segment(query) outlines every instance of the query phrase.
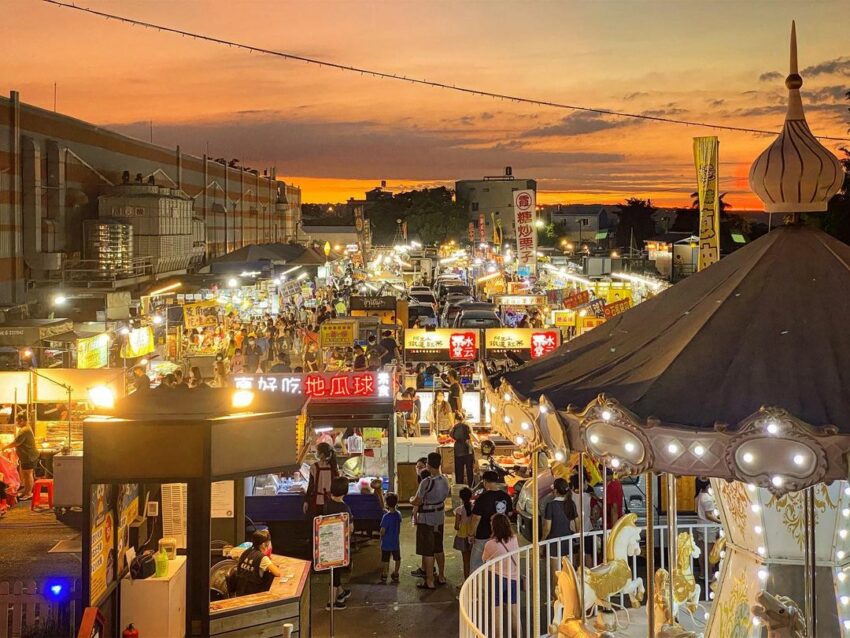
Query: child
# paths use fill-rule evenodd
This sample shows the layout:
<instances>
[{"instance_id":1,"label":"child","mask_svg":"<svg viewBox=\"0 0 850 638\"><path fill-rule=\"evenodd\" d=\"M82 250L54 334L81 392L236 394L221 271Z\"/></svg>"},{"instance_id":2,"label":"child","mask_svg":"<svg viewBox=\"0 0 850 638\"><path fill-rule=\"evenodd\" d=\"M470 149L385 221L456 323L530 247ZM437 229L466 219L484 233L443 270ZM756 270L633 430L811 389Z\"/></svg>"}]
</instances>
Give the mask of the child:
<instances>
[{"instance_id":1,"label":"child","mask_svg":"<svg viewBox=\"0 0 850 638\"><path fill-rule=\"evenodd\" d=\"M471 500L472 496L471 488L465 487L460 490L459 496L463 504L454 510L455 518L455 522L454 527L456 534L453 545L456 550L460 551L462 555L464 579L469 578L472 546L468 538L475 535L475 530L471 528L472 504Z\"/></svg>"},{"instance_id":2,"label":"child","mask_svg":"<svg viewBox=\"0 0 850 638\"><path fill-rule=\"evenodd\" d=\"M387 492L385 499L388 510L382 518L380 534L381 538L382 570L379 584L385 584L388 572L390 555L396 563L391 576L393 582L399 582L400 552L400 543L399 539L402 516L397 509L398 497L394 492Z\"/></svg>"},{"instance_id":3,"label":"child","mask_svg":"<svg viewBox=\"0 0 850 638\"><path fill-rule=\"evenodd\" d=\"M343 501L343 497L348 493L348 480L344 477L337 477L332 480L330 498L324 505L324 515L330 514L345 513L349 514L350 535L353 534L353 518L349 506ZM333 570L333 602L334 610L342 610L346 608L345 601L351 596L351 590L343 588L341 581L342 571L348 568L338 568ZM332 602L330 600L326 606L326 610L330 610Z\"/></svg>"}]
</instances>

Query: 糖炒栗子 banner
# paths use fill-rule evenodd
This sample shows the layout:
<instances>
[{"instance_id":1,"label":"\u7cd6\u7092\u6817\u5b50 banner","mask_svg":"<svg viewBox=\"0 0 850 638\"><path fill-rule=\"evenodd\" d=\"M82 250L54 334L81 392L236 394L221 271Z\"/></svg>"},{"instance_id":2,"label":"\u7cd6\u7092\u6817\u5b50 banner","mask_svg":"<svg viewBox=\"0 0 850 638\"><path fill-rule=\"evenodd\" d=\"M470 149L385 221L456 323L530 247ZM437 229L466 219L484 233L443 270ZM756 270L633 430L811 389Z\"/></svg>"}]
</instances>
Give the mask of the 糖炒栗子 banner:
<instances>
[{"instance_id":1,"label":"\u7cd6\u7092\u6817\u5b50 banner","mask_svg":"<svg viewBox=\"0 0 850 638\"><path fill-rule=\"evenodd\" d=\"M700 211L698 271L718 261L720 257L719 232L718 156L719 152L719 139L715 136L694 138L694 155L698 186L698 194Z\"/></svg>"},{"instance_id":2,"label":"\u7cd6\u7092\u6817\u5b50 banner","mask_svg":"<svg viewBox=\"0 0 850 638\"><path fill-rule=\"evenodd\" d=\"M535 217L536 211L534 190L518 190L513 193L514 201L515 225L517 248L516 262L517 266L517 273L521 276L528 276L536 274L537 237L535 223Z\"/></svg>"}]
</instances>

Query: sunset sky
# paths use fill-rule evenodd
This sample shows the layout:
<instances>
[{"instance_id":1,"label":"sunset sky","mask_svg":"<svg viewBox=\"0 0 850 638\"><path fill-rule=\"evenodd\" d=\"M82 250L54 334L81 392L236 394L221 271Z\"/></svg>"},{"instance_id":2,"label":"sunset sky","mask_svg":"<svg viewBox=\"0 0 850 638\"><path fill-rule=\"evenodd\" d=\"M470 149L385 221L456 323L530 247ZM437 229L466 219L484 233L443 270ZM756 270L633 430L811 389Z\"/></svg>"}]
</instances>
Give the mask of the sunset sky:
<instances>
[{"instance_id":1,"label":"sunset sky","mask_svg":"<svg viewBox=\"0 0 850 638\"><path fill-rule=\"evenodd\" d=\"M202 155L234 157L253 168L276 167L279 176L302 186L304 202L341 201L364 192L384 179L396 190L500 173L509 164L517 176L538 179L541 202L615 203L629 196L651 197L659 205L685 204L695 186L691 137L713 134L709 129L647 123L506 102L325 69L130 26L29 0L11 0L0 5L1 91L20 90L22 101L53 109L53 82L58 84L58 111L147 140L152 120L154 142ZM78 4L176 28L326 60L503 93L580 105L777 130L783 120L790 21L797 20L804 103L814 133L849 138L850 116L843 93L850 89L850 41L847 37L848 0L831 2L731 1L678 2L654 0L560 2L438 1L353 2L114 1L78 0ZM765 136L720 131L721 183L736 208L759 208L745 181L751 161L771 140Z\"/></svg>"}]
</instances>

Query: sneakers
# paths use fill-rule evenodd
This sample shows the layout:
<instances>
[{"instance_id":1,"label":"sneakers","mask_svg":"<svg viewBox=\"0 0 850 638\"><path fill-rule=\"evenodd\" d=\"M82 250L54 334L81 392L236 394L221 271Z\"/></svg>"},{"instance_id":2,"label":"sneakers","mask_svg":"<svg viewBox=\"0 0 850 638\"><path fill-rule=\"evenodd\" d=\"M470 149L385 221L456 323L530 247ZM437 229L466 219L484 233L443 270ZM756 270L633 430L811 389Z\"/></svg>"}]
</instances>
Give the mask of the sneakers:
<instances>
[{"instance_id":1,"label":"sneakers","mask_svg":"<svg viewBox=\"0 0 850 638\"><path fill-rule=\"evenodd\" d=\"M350 589L343 589L338 595L336 599L336 603L342 603L350 597L352 593Z\"/></svg>"},{"instance_id":2,"label":"sneakers","mask_svg":"<svg viewBox=\"0 0 850 638\"><path fill-rule=\"evenodd\" d=\"M393 582L399 582L399 575L398 573L394 573L390 575Z\"/></svg>"},{"instance_id":3,"label":"sneakers","mask_svg":"<svg viewBox=\"0 0 850 638\"><path fill-rule=\"evenodd\" d=\"M424 570L420 567L410 572L411 576L413 576L419 578L424 578L425 574Z\"/></svg>"},{"instance_id":4,"label":"sneakers","mask_svg":"<svg viewBox=\"0 0 850 638\"><path fill-rule=\"evenodd\" d=\"M337 600L333 605L333 610L342 610L346 609L346 605L345 605L344 601ZM325 607L326 611L331 611L331 604L332 603L328 602Z\"/></svg>"}]
</instances>

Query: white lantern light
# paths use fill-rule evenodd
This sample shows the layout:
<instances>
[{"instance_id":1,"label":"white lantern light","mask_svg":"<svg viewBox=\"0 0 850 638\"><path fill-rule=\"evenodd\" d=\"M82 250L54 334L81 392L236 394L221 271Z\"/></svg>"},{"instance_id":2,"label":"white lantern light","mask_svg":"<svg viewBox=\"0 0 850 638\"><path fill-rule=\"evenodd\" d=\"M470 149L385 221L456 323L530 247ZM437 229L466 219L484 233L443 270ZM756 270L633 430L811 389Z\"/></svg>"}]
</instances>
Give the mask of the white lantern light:
<instances>
[{"instance_id":1,"label":"white lantern light","mask_svg":"<svg viewBox=\"0 0 850 638\"><path fill-rule=\"evenodd\" d=\"M698 445L693 448L693 453L698 457L700 457L704 455L705 449L702 445Z\"/></svg>"},{"instance_id":2,"label":"white lantern light","mask_svg":"<svg viewBox=\"0 0 850 638\"><path fill-rule=\"evenodd\" d=\"M754 456L751 452L747 452L743 454L742 459L745 463L750 464L754 461Z\"/></svg>"},{"instance_id":3,"label":"white lantern light","mask_svg":"<svg viewBox=\"0 0 850 638\"><path fill-rule=\"evenodd\" d=\"M608 410L604 410L601 415L603 420L608 421L611 419L612 415L610 411Z\"/></svg>"},{"instance_id":4,"label":"white lantern light","mask_svg":"<svg viewBox=\"0 0 850 638\"><path fill-rule=\"evenodd\" d=\"M795 454L793 457L793 461L795 465L800 466L802 466L805 462L805 457L801 454Z\"/></svg>"},{"instance_id":5,"label":"white lantern light","mask_svg":"<svg viewBox=\"0 0 850 638\"><path fill-rule=\"evenodd\" d=\"M766 429L769 434L774 435L778 433L779 429L779 427L777 423L773 421L772 421L767 424L767 425Z\"/></svg>"},{"instance_id":6,"label":"white lantern light","mask_svg":"<svg viewBox=\"0 0 850 638\"><path fill-rule=\"evenodd\" d=\"M679 449L678 445L675 443L670 443L667 447L668 452L672 455L674 455L678 453Z\"/></svg>"},{"instance_id":7,"label":"white lantern light","mask_svg":"<svg viewBox=\"0 0 850 638\"><path fill-rule=\"evenodd\" d=\"M595 445L599 443L599 439L600 440L598 435L594 434L589 437L590 442Z\"/></svg>"}]
</instances>

